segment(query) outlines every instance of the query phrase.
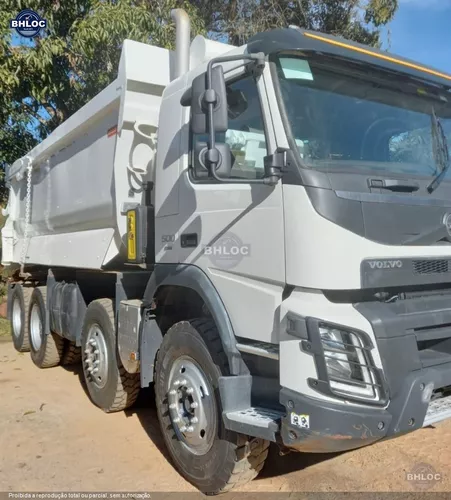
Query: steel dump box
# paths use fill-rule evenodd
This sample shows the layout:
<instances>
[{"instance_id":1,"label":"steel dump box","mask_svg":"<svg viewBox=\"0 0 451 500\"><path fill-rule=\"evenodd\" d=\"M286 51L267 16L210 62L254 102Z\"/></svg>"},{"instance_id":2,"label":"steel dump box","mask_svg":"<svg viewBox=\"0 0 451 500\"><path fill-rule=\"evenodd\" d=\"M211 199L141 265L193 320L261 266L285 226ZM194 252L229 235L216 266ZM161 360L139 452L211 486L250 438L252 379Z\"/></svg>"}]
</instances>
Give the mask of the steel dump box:
<instances>
[{"instance_id":1,"label":"steel dump box","mask_svg":"<svg viewBox=\"0 0 451 500\"><path fill-rule=\"evenodd\" d=\"M122 263L126 257L126 209L144 201L143 185L153 179L153 169L160 104L164 88L169 83L171 58L169 50L127 40L123 44L117 79L55 130L52 134L7 170L6 179L10 189L8 205L4 212L8 217L2 233L2 261L3 265L32 264L98 269Z\"/></svg>"}]
</instances>

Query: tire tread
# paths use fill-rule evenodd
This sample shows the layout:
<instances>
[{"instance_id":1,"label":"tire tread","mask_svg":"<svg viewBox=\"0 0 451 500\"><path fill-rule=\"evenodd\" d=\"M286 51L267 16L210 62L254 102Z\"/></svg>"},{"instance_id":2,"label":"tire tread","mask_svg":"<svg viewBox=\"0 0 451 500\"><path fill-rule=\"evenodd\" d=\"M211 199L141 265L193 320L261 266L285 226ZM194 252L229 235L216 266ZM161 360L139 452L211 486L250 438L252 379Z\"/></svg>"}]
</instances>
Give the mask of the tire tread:
<instances>
[{"instance_id":1,"label":"tire tread","mask_svg":"<svg viewBox=\"0 0 451 500\"><path fill-rule=\"evenodd\" d=\"M31 300L31 296L33 292L33 288L31 287L22 286L23 295L24 303L24 319L25 319L23 327L24 327L24 332L22 346L17 350L20 352L30 352L30 341L29 332L28 317L30 304Z\"/></svg>"},{"instance_id":2,"label":"tire tread","mask_svg":"<svg viewBox=\"0 0 451 500\"><path fill-rule=\"evenodd\" d=\"M62 356L61 365L65 366L77 364L77 363L81 362L81 348L77 346L72 341L66 340L65 342L64 351Z\"/></svg>"},{"instance_id":3,"label":"tire tread","mask_svg":"<svg viewBox=\"0 0 451 500\"><path fill-rule=\"evenodd\" d=\"M218 488L202 492L207 495L215 495L227 492L239 486L241 486L253 480L259 473L263 467L268 454L269 442L258 438L250 438L242 434L236 434L237 438L236 445L229 448L229 455L227 459L227 465L223 470L218 480ZM216 326L213 320L209 318L197 318L187 321L182 321L174 325L171 329L184 331L188 325L195 329L201 336L210 354L213 361L219 369L221 374L225 375L229 375L229 368L228 359L224 351L221 339ZM157 355L156 371L160 369L160 362Z\"/></svg>"},{"instance_id":4,"label":"tire tread","mask_svg":"<svg viewBox=\"0 0 451 500\"><path fill-rule=\"evenodd\" d=\"M45 342L43 342L39 351L33 352L32 350L32 361L40 368L48 368L56 366L60 364L64 346L64 339L58 335L52 332L50 332L46 337ZM44 309L46 309L47 287L45 286L35 287L33 291L35 293L40 292L44 303ZM44 355L41 361L39 357L42 348L44 348ZM30 330L29 323L27 320L28 330ZM30 307L31 305L31 299L30 301ZM45 319L44 321L44 327L45 325Z\"/></svg>"},{"instance_id":5,"label":"tire tread","mask_svg":"<svg viewBox=\"0 0 451 500\"><path fill-rule=\"evenodd\" d=\"M109 408L103 408L104 411L108 413L118 412L127 409L135 403L141 389L139 374L132 374L128 373L118 359L118 367L119 375L114 399ZM97 299L93 302L100 304L104 309L108 315L110 320L113 325L115 324L115 313L112 299L103 298L101 299Z\"/></svg>"}]
</instances>

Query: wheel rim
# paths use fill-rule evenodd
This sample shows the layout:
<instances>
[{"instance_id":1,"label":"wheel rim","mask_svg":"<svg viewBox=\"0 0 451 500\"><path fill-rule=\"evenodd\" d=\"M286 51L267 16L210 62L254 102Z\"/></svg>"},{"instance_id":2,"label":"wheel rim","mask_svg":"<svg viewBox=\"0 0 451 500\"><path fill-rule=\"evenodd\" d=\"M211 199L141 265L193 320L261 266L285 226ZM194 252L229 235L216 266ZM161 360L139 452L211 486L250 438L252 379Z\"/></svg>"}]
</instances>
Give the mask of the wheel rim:
<instances>
[{"instance_id":1,"label":"wheel rim","mask_svg":"<svg viewBox=\"0 0 451 500\"><path fill-rule=\"evenodd\" d=\"M102 329L98 324L95 324L90 327L88 334L84 352L84 366L89 381L99 388L103 388L107 384L108 366L108 353L105 338Z\"/></svg>"},{"instance_id":2,"label":"wheel rim","mask_svg":"<svg viewBox=\"0 0 451 500\"><path fill-rule=\"evenodd\" d=\"M181 357L176 360L171 369L168 381L168 398L170 418L178 439L193 453L197 455L205 454L212 446L213 437L216 433L216 407L213 393L204 373L197 363L190 357Z\"/></svg>"},{"instance_id":3,"label":"wheel rim","mask_svg":"<svg viewBox=\"0 0 451 500\"><path fill-rule=\"evenodd\" d=\"M31 308L30 321L30 335L32 344L35 351L39 350L42 344L43 327L42 322L39 306L37 303L34 303Z\"/></svg>"},{"instance_id":4,"label":"wheel rim","mask_svg":"<svg viewBox=\"0 0 451 500\"><path fill-rule=\"evenodd\" d=\"M13 302L12 313L12 332L13 334L17 339L20 335L22 326L22 310L20 302L20 300L16 297Z\"/></svg>"}]
</instances>

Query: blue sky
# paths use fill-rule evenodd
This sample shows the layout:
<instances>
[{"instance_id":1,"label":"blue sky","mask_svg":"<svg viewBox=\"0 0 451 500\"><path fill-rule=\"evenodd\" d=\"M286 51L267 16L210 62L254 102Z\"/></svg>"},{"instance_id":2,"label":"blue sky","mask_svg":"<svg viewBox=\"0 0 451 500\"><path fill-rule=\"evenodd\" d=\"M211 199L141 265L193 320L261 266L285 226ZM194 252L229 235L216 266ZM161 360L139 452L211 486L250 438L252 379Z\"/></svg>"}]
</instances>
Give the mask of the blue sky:
<instances>
[{"instance_id":1,"label":"blue sky","mask_svg":"<svg viewBox=\"0 0 451 500\"><path fill-rule=\"evenodd\" d=\"M389 47L386 41L383 48L388 48L390 52L415 60L445 71L451 74L451 0L398 0L399 8L394 19L389 26Z\"/></svg>"}]
</instances>

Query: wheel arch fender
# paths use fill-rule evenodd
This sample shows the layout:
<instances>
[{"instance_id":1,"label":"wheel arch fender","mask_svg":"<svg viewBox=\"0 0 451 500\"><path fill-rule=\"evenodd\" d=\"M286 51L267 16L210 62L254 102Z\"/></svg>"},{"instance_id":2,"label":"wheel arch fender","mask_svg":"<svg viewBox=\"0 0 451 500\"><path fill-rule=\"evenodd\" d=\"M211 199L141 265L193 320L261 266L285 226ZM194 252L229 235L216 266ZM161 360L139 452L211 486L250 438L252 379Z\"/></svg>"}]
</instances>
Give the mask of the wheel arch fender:
<instances>
[{"instance_id":1,"label":"wheel arch fender","mask_svg":"<svg viewBox=\"0 0 451 500\"><path fill-rule=\"evenodd\" d=\"M236 346L236 339L231 322L220 296L213 284L203 270L196 266L183 264L157 264L147 284L143 298L143 304L144 308L150 308L159 289L164 286L175 286L189 289L195 291L203 301L210 312L211 316L217 327L224 351L228 359L229 369L231 375L240 375L249 373L247 368ZM142 339L147 335L145 326L143 326ZM142 371L147 363L142 360L141 367ZM151 363L153 368L154 360Z\"/></svg>"}]
</instances>

